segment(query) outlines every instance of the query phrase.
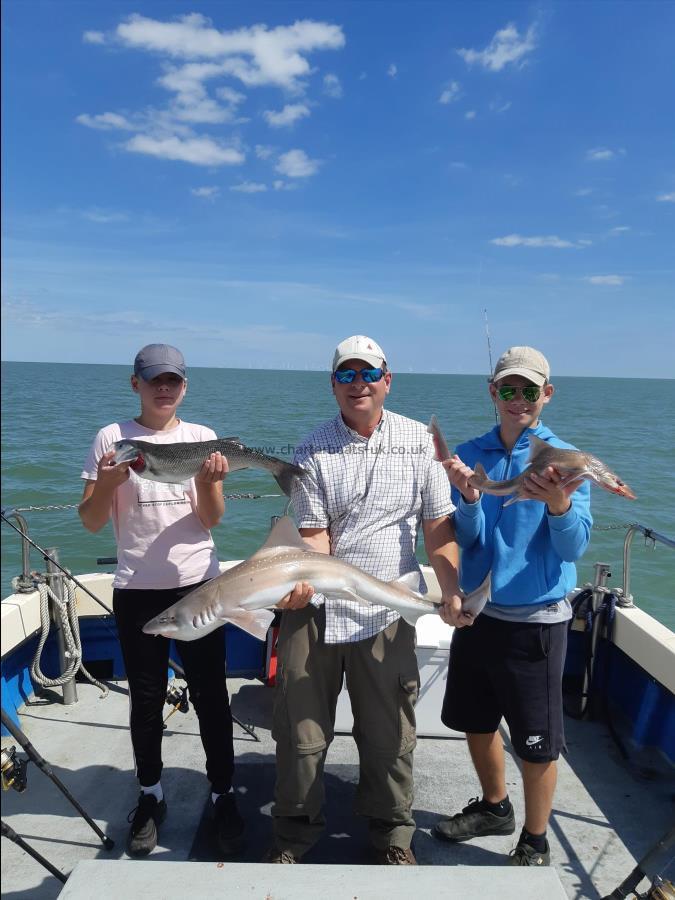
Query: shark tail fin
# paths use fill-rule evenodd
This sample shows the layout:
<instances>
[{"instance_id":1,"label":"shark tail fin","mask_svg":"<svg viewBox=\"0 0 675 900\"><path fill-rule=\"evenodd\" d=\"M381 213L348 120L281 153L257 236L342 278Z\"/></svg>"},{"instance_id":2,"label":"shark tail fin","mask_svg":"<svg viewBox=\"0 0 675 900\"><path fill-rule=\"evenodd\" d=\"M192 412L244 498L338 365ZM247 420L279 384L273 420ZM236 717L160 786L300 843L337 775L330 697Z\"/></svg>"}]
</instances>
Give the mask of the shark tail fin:
<instances>
[{"instance_id":1,"label":"shark tail fin","mask_svg":"<svg viewBox=\"0 0 675 900\"><path fill-rule=\"evenodd\" d=\"M281 489L286 496L290 497L293 483L296 478L302 478L306 472L301 467L288 463L282 462L276 470L272 472L274 478Z\"/></svg>"}]
</instances>

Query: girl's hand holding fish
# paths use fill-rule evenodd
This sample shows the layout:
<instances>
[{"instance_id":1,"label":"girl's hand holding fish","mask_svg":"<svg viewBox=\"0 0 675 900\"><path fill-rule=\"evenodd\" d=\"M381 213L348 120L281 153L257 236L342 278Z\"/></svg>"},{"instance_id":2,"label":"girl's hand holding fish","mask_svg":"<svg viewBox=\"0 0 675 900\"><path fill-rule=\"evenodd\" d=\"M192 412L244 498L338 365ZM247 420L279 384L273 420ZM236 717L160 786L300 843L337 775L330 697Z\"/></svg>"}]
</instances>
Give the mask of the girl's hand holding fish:
<instances>
[{"instance_id":1,"label":"girl's hand holding fish","mask_svg":"<svg viewBox=\"0 0 675 900\"><path fill-rule=\"evenodd\" d=\"M199 483L205 483L210 484L220 482L224 480L229 470L227 459L219 452L213 452L204 462L200 470L195 476L195 481Z\"/></svg>"},{"instance_id":2,"label":"girl's hand holding fish","mask_svg":"<svg viewBox=\"0 0 675 900\"><path fill-rule=\"evenodd\" d=\"M116 464L114 460L116 454L114 450L111 450L102 455L97 467L97 485L101 488L114 491L129 478L129 469L132 462L127 462Z\"/></svg>"}]
</instances>

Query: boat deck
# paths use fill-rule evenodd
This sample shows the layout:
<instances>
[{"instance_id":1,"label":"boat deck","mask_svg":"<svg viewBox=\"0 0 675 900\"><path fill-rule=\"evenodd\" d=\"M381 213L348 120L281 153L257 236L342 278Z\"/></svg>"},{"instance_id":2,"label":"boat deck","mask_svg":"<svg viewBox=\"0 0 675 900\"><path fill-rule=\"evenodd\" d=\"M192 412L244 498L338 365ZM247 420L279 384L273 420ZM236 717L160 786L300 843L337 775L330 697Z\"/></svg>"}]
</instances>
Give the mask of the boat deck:
<instances>
[{"instance_id":1,"label":"boat deck","mask_svg":"<svg viewBox=\"0 0 675 900\"><path fill-rule=\"evenodd\" d=\"M128 705L125 682L113 683L108 698L102 701L95 686L78 682L79 702L69 706L37 699L22 710L21 728L67 787L116 845L107 852L91 829L43 772L29 765L28 791L3 793L2 818L33 847L67 875L80 860L114 860L123 858L128 814L138 800L127 727ZM549 833L555 869L569 898L598 898L610 893L634 867L636 862L674 822L673 781L640 777L624 764L603 724L567 720L568 755L561 760L559 782ZM518 837L491 837L457 845L440 843L429 832L438 818L456 812L480 791L463 738L419 738L415 759L416 779L414 812L418 828L412 845L421 866L476 867L464 873L475 887L477 870L486 866L482 897L505 896L494 876ZM163 785L169 809L157 849L142 866L158 862L219 862L211 842L207 816L208 785L203 772L203 754L193 707L186 714L174 713L165 732ZM271 836L270 809L275 772L274 743L270 735L272 690L253 680L229 679L233 714L255 728L259 743L235 724L235 787L247 826L247 844L238 862L258 862L269 845ZM328 832L306 858L306 863L357 866L368 862L364 822L352 816L351 803L358 772L358 757L352 737L337 736L328 753L326 776ZM8 900L57 898L63 886L14 844L4 840L2 859L2 896ZM523 820L523 801L516 761L504 732L507 755L507 779L519 826ZM130 864L119 868L125 886L116 890L133 898ZM343 896L324 888L327 897ZM99 870L110 878L109 865ZM197 883L192 896L202 896ZM3 747L15 742L3 738Z\"/></svg>"}]
</instances>

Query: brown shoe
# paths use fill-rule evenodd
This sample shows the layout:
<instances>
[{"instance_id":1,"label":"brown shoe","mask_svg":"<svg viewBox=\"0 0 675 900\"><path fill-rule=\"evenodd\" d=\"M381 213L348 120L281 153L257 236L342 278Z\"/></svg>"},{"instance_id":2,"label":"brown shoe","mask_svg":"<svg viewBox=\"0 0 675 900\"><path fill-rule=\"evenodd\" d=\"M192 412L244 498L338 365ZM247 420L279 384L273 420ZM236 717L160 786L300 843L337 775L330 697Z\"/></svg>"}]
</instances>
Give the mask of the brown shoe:
<instances>
[{"instance_id":1,"label":"brown shoe","mask_svg":"<svg viewBox=\"0 0 675 900\"><path fill-rule=\"evenodd\" d=\"M279 864L296 864L300 861L290 851L278 849L277 847L271 847L260 861L264 863Z\"/></svg>"},{"instance_id":2,"label":"brown shoe","mask_svg":"<svg viewBox=\"0 0 675 900\"><path fill-rule=\"evenodd\" d=\"M375 863L382 865L418 865L415 856L410 848L404 848L392 845L383 850L375 850Z\"/></svg>"}]
</instances>

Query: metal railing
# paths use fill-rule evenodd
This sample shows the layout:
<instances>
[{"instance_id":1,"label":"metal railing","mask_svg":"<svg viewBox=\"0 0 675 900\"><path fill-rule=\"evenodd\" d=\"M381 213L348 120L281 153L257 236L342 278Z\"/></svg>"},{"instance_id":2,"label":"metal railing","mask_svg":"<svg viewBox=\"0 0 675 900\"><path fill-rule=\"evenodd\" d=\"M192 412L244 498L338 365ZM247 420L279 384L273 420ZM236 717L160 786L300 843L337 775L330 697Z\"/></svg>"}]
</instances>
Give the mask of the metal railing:
<instances>
[{"instance_id":1,"label":"metal railing","mask_svg":"<svg viewBox=\"0 0 675 900\"><path fill-rule=\"evenodd\" d=\"M623 587L616 591L619 601L619 605L625 608L635 606L633 597L630 591L631 569L631 553L634 536L638 532L642 533L647 541L651 541L653 547L657 543L661 543L670 548L675 550L675 541L638 523L632 523L628 528L624 541L623 556Z\"/></svg>"}]
</instances>

